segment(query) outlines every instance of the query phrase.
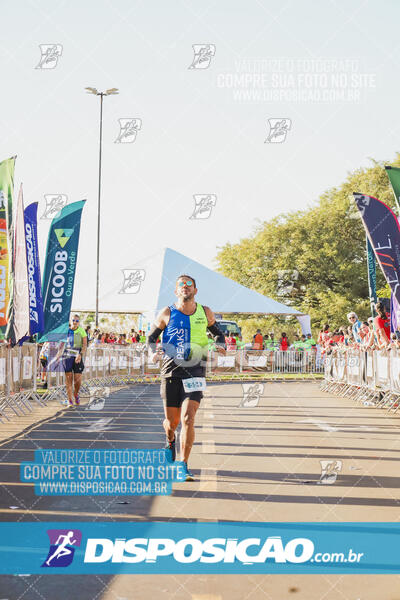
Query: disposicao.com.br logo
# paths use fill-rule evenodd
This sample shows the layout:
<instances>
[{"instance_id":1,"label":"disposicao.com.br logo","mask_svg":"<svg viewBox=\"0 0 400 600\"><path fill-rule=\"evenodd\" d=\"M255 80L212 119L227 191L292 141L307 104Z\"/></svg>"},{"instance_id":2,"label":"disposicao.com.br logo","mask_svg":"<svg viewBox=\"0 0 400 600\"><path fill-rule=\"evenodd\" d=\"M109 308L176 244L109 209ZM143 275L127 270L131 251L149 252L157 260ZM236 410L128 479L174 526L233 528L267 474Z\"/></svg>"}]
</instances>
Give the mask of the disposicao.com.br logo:
<instances>
[{"instance_id":1,"label":"disposicao.com.br logo","mask_svg":"<svg viewBox=\"0 0 400 600\"><path fill-rule=\"evenodd\" d=\"M148 522L127 524L111 523L71 523L64 523L64 529L58 529L56 523L46 530L50 543L50 548L43 548L43 525L39 536L39 524L29 524L30 529L36 530L36 535L30 534L28 540L34 540L32 550L26 556L21 572L39 572L43 573L60 572L59 566L63 572L76 573L172 573L234 574L241 573L291 573L338 572L342 573L379 572L397 567L392 565L391 554L400 537L400 525L393 530L393 526L385 529L380 523L377 527L344 524L336 525L327 524L201 523L168 523ZM385 542L389 539L387 552L376 553L376 538ZM17 548L26 543L27 535L21 530L14 543ZM15 555L11 552L3 557L6 563ZM15 573L15 565L6 568ZM0 571L6 567L0 561Z\"/></svg>"},{"instance_id":2,"label":"disposicao.com.br logo","mask_svg":"<svg viewBox=\"0 0 400 600\"><path fill-rule=\"evenodd\" d=\"M168 557L179 563L233 563L237 562L248 565L270 561L277 563L289 563L296 564L310 562L324 563L359 562L364 553L356 553L351 549L347 552L323 553L319 552L314 554L314 543L309 538L293 538L284 544L280 536L270 536L265 539L259 538L246 538L241 540L232 538L211 538L203 540L191 537L176 540L169 538L120 538L116 539L96 538L88 538L84 558L84 563L105 563L109 561L113 563L155 563L161 559Z\"/></svg>"}]
</instances>

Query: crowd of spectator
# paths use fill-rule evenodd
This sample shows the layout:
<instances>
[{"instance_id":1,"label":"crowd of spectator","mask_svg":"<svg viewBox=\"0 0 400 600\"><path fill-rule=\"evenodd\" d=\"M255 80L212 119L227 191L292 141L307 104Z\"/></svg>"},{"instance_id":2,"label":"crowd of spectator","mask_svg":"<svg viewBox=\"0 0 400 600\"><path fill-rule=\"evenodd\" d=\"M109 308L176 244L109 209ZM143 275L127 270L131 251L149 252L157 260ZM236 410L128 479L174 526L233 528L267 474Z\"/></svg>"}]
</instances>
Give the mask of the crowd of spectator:
<instances>
[{"instance_id":1,"label":"crowd of spectator","mask_svg":"<svg viewBox=\"0 0 400 600\"><path fill-rule=\"evenodd\" d=\"M294 334L292 342L290 342L286 333L284 331L277 340L275 337L274 331L263 335L260 329L257 329L256 333L253 337L251 347L255 350L285 351L292 350L299 352L314 350L316 349L317 343L312 336L312 334L303 335Z\"/></svg>"},{"instance_id":2,"label":"crowd of spectator","mask_svg":"<svg viewBox=\"0 0 400 600\"><path fill-rule=\"evenodd\" d=\"M346 326L342 326L332 331L329 324L324 325L318 336L318 344L320 345L322 354L330 354L338 349L354 348L364 350L368 350L400 348L400 332L391 333L390 320L390 314L386 311L385 306L382 302L378 302L375 306L377 315L374 317L370 317L365 321L361 321L356 313L352 311L348 313L347 318L349 324Z\"/></svg>"},{"instance_id":3,"label":"crowd of spectator","mask_svg":"<svg viewBox=\"0 0 400 600\"><path fill-rule=\"evenodd\" d=\"M92 333L90 325L85 328L88 338L88 342L90 345L111 344L126 346L133 343L146 343L146 336L145 331L132 329L129 334L123 333L105 332L101 332L101 330L96 328Z\"/></svg>"}]
</instances>

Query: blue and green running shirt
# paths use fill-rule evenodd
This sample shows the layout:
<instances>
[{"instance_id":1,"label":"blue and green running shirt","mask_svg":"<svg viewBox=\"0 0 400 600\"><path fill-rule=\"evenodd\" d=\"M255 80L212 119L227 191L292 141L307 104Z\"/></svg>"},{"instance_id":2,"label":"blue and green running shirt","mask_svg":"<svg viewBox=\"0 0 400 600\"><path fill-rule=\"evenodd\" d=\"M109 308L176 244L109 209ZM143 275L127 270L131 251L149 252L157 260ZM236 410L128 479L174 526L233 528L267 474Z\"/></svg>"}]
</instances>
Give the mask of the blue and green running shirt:
<instances>
[{"instance_id":1,"label":"blue and green running shirt","mask_svg":"<svg viewBox=\"0 0 400 600\"><path fill-rule=\"evenodd\" d=\"M177 377L181 378L196 377L203 377L205 374L205 363L207 358L208 344L207 330L208 322L203 306L197 303L196 310L192 315L187 315L178 310L175 305L169 306L170 312L170 319L168 324L163 332L162 345L165 354L162 365L161 374L166 377Z\"/></svg>"}]
</instances>

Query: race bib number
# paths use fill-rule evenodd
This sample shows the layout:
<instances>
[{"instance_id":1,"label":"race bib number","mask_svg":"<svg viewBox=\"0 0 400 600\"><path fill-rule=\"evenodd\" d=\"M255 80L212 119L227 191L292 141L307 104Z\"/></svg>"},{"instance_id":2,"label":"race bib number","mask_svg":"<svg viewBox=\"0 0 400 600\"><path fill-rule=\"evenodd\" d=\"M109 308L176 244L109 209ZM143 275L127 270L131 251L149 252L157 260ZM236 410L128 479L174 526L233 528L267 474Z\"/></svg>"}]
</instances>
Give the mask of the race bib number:
<instances>
[{"instance_id":1,"label":"race bib number","mask_svg":"<svg viewBox=\"0 0 400 600\"><path fill-rule=\"evenodd\" d=\"M193 377L195 378L182 379L184 390L187 393L197 391L204 391L206 388L206 379L203 377Z\"/></svg>"}]
</instances>

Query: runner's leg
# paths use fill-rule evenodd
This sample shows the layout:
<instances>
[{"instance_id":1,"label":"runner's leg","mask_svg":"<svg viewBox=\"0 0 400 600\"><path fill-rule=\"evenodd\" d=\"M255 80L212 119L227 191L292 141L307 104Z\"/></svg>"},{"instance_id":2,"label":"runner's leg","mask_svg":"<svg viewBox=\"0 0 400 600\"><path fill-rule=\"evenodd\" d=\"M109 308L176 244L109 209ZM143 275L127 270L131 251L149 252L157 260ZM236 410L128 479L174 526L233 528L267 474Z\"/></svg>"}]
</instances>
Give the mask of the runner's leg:
<instances>
[{"instance_id":1,"label":"runner's leg","mask_svg":"<svg viewBox=\"0 0 400 600\"><path fill-rule=\"evenodd\" d=\"M75 397L79 395L79 391L81 386L82 374L80 373L74 373L74 393Z\"/></svg>"},{"instance_id":2,"label":"runner's leg","mask_svg":"<svg viewBox=\"0 0 400 600\"><path fill-rule=\"evenodd\" d=\"M73 404L73 392L72 388L73 384L73 373L71 372L67 372L65 373L66 383L66 388L69 402Z\"/></svg>"},{"instance_id":3,"label":"runner's leg","mask_svg":"<svg viewBox=\"0 0 400 600\"><path fill-rule=\"evenodd\" d=\"M181 407L172 407L166 406L166 403L164 403L164 410L165 418L163 422L163 426L166 434L166 436L169 441L173 441L175 436L175 431L180 422L181 412Z\"/></svg>"},{"instance_id":4,"label":"runner's leg","mask_svg":"<svg viewBox=\"0 0 400 600\"><path fill-rule=\"evenodd\" d=\"M197 401L186 398L182 405L181 424L182 422L181 437L181 460L187 463L195 438L195 427L194 429L195 416L200 403Z\"/></svg>"}]
</instances>

